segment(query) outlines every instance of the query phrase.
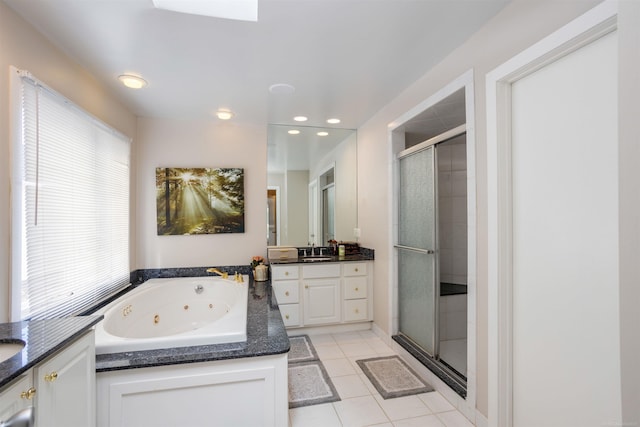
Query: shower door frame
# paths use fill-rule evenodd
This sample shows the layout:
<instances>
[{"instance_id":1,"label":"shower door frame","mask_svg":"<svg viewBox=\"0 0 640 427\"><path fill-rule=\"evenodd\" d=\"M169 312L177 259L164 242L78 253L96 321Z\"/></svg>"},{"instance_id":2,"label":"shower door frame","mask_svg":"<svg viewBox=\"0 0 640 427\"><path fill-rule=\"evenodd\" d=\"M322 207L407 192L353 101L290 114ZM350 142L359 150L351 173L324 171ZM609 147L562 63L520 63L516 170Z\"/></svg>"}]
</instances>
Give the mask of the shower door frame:
<instances>
[{"instance_id":1,"label":"shower door frame","mask_svg":"<svg viewBox=\"0 0 640 427\"><path fill-rule=\"evenodd\" d=\"M399 245L396 237L394 246L396 259L398 256L398 250L405 250L426 255L432 255L433 271L432 279L433 281L433 307L432 319L433 329L431 337L431 345L433 354L429 354L429 350L416 341L416 337L411 337L400 330L400 300L398 297L398 327L396 332L411 341L423 351L436 360L439 359L440 336L439 327L439 295L440 291L439 274L439 238L438 215L438 195L437 154L436 145L440 140L436 141L428 140L404 150L397 154L395 160L399 172L400 168L400 161L403 159L427 150L432 150L431 166L433 193L433 200L431 201L433 205L434 215L433 221L428 225L432 227L433 242L430 248L421 248ZM398 293L400 290L400 285L398 282ZM399 210L398 203L395 208Z\"/></svg>"},{"instance_id":2,"label":"shower door frame","mask_svg":"<svg viewBox=\"0 0 640 427\"><path fill-rule=\"evenodd\" d=\"M417 252L433 256L433 277L434 285L433 322L434 328L432 336L433 355L428 353L430 352L410 336L405 334L400 328L400 312L398 312L399 323L396 332L410 341L432 358L436 363L441 364L440 351L440 313L439 309L440 301L440 257L439 224L440 216L439 212L438 175L438 145L451 140L461 135L466 135L467 131L466 124L464 124L440 134L421 143L415 145L398 153L395 160L398 168L401 160L424 150L433 150L431 170L433 177L433 197L434 215L432 224L434 240L432 249L421 249L395 244L396 254L398 249ZM449 374L457 377L461 374L455 372L447 365L438 367ZM398 311L400 302L398 298ZM398 282L398 292L400 286Z\"/></svg>"},{"instance_id":3,"label":"shower door frame","mask_svg":"<svg viewBox=\"0 0 640 427\"><path fill-rule=\"evenodd\" d=\"M403 150L405 141L403 126L412 119L435 105L461 88L465 88L465 105L467 140L467 236L468 250L467 273L468 283L467 306L467 372L466 397L462 397L447 383L429 369L406 349L391 340L392 346L410 366L422 375L439 391L445 394L450 401L455 402L457 407L470 414L476 414L477 381L476 376L477 357L476 342L476 303L477 266L476 257L477 251L476 220L476 172L474 71L469 69L391 122L388 128L388 154L390 159L395 159L397 153ZM397 252L393 245L397 242L397 221L398 169L395 161L390 161L388 173L389 187L389 224L389 252L391 256L388 263L388 280L393 285L389 287L388 309L390 314L387 326L390 337L398 332L398 309Z\"/></svg>"}]
</instances>

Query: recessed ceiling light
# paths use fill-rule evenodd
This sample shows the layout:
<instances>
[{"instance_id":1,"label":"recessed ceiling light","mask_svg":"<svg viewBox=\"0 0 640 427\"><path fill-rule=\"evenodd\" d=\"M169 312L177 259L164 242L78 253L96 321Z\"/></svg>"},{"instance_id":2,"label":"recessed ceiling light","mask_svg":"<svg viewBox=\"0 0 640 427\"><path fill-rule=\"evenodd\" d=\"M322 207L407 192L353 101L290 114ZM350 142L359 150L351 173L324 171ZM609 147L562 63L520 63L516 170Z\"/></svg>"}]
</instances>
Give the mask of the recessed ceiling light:
<instances>
[{"instance_id":1,"label":"recessed ceiling light","mask_svg":"<svg viewBox=\"0 0 640 427\"><path fill-rule=\"evenodd\" d=\"M329 133L325 131L321 131L316 134L319 136L328 136L329 134Z\"/></svg>"},{"instance_id":2,"label":"recessed ceiling light","mask_svg":"<svg viewBox=\"0 0 640 427\"><path fill-rule=\"evenodd\" d=\"M308 120L309 119L305 116L298 116L294 117L294 120L299 122L303 122Z\"/></svg>"},{"instance_id":3,"label":"recessed ceiling light","mask_svg":"<svg viewBox=\"0 0 640 427\"><path fill-rule=\"evenodd\" d=\"M331 118L327 120L327 123L332 124L338 124L342 121L340 119L336 118Z\"/></svg>"},{"instance_id":4,"label":"recessed ceiling light","mask_svg":"<svg viewBox=\"0 0 640 427\"><path fill-rule=\"evenodd\" d=\"M295 129L291 129L293 130L289 130L288 133L292 135L296 135L300 133L300 131Z\"/></svg>"},{"instance_id":5,"label":"recessed ceiling light","mask_svg":"<svg viewBox=\"0 0 640 427\"><path fill-rule=\"evenodd\" d=\"M134 89L139 89L147 86L147 81L138 76L130 74L123 74L117 77L126 87Z\"/></svg>"},{"instance_id":6,"label":"recessed ceiling light","mask_svg":"<svg viewBox=\"0 0 640 427\"><path fill-rule=\"evenodd\" d=\"M295 92L295 87L289 84L283 83L277 83L279 84L274 84L269 87L269 92L273 94L291 94Z\"/></svg>"},{"instance_id":7,"label":"recessed ceiling light","mask_svg":"<svg viewBox=\"0 0 640 427\"><path fill-rule=\"evenodd\" d=\"M215 115L216 115L218 119L223 120L227 120L231 119L234 115L230 110L224 109L220 109L216 111Z\"/></svg>"}]
</instances>

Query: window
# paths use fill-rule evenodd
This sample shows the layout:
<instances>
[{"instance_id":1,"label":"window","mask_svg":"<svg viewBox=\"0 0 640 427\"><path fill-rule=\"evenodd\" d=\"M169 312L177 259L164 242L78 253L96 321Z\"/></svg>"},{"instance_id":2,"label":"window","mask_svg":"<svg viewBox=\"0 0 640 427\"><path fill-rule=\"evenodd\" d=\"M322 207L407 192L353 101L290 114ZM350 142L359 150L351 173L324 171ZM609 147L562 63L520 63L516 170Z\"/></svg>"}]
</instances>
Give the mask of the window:
<instances>
[{"instance_id":1,"label":"window","mask_svg":"<svg viewBox=\"0 0 640 427\"><path fill-rule=\"evenodd\" d=\"M12 68L12 106L14 113L12 167L12 320L66 316L80 313L129 283L129 175L130 141L34 78L27 72Z\"/></svg>"}]
</instances>

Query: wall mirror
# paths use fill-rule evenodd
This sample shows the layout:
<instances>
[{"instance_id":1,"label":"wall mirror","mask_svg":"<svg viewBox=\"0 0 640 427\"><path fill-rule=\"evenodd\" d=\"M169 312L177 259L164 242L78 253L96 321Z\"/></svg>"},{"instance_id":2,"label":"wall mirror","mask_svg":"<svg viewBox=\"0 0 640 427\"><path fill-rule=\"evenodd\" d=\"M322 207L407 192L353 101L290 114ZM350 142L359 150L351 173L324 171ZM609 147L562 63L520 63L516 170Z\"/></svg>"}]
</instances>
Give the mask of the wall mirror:
<instances>
[{"instance_id":1,"label":"wall mirror","mask_svg":"<svg viewBox=\"0 0 640 427\"><path fill-rule=\"evenodd\" d=\"M267 169L268 173L267 206L267 245L291 246L326 245L329 239L354 241L354 230L357 226L357 132L352 129L328 128L271 124L268 130L268 140Z\"/></svg>"}]
</instances>

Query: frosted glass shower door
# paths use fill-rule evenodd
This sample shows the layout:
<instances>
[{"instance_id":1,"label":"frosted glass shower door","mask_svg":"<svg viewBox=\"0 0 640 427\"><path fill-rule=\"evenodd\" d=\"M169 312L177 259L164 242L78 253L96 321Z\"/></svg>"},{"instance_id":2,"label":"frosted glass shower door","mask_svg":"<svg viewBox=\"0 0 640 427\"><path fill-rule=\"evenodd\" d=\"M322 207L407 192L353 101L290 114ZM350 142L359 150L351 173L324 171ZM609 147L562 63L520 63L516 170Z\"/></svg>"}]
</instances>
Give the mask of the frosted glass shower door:
<instances>
[{"instance_id":1,"label":"frosted glass shower door","mask_svg":"<svg viewBox=\"0 0 640 427\"><path fill-rule=\"evenodd\" d=\"M435 178L434 171L435 159L434 146L399 156L398 234L397 252L399 311L399 333L405 336L418 345L431 356L436 356L437 331L436 318L437 301L436 270L436 227Z\"/></svg>"}]
</instances>

